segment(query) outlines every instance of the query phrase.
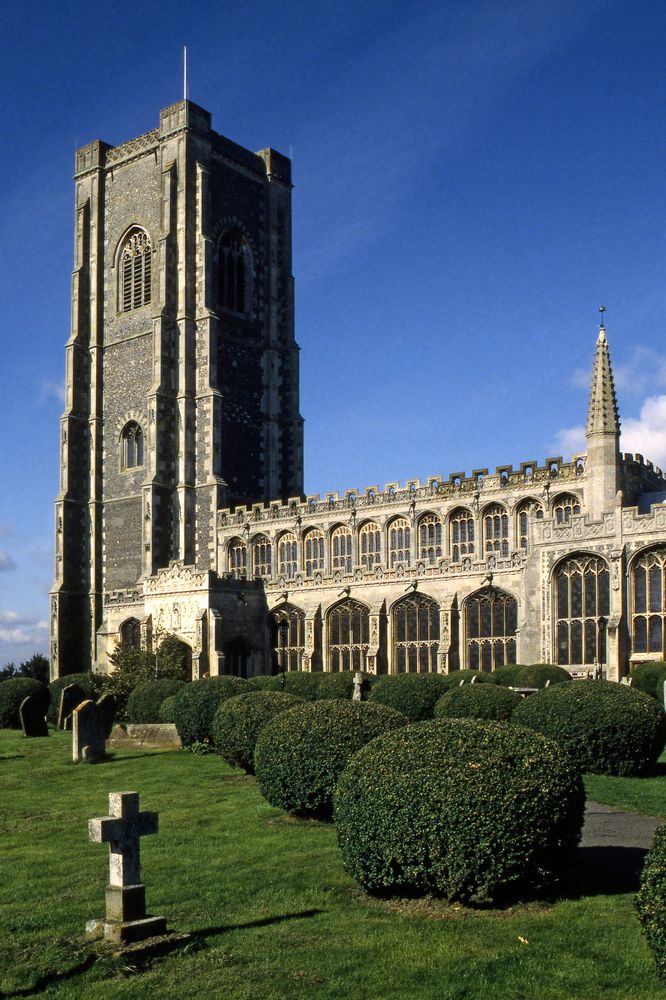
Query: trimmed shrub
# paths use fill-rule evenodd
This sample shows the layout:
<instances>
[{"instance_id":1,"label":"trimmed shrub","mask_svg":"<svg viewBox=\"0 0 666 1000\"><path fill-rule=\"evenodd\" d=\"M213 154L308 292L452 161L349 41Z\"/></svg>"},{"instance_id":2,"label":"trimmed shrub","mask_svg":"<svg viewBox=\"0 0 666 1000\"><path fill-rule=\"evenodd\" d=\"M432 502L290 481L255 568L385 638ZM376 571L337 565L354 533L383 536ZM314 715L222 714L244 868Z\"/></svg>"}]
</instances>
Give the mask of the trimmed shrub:
<instances>
[{"instance_id":1,"label":"trimmed shrub","mask_svg":"<svg viewBox=\"0 0 666 1000\"><path fill-rule=\"evenodd\" d=\"M632 687L654 697L662 704L664 695L664 682L666 682L666 662L643 662L632 667L630 674L632 681Z\"/></svg>"},{"instance_id":2,"label":"trimmed shrub","mask_svg":"<svg viewBox=\"0 0 666 1000\"><path fill-rule=\"evenodd\" d=\"M41 682L31 678L23 678L19 677L0 682L0 728L21 728L19 711L22 700L33 694L38 694L43 698L44 708L44 714L46 715L49 703L50 695L49 688Z\"/></svg>"},{"instance_id":3,"label":"trimmed shrub","mask_svg":"<svg viewBox=\"0 0 666 1000\"><path fill-rule=\"evenodd\" d=\"M254 773L253 761L255 745L260 731L267 722L275 716L303 702L303 700L293 695L281 692L263 691L256 691L235 696L222 703L217 709L212 724L212 743L216 750L225 761L233 766L242 768L248 773Z\"/></svg>"},{"instance_id":4,"label":"trimmed shrub","mask_svg":"<svg viewBox=\"0 0 666 1000\"><path fill-rule=\"evenodd\" d=\"M495 722L461 719L416 723L379 737L358 752L341 776L334 795L334 815L344 868L367 890L376 892L438 894L452 900L479 903L511 901L526 891L548 888L562 874L581 835L585 797L580 771L559 744L536 733Z\"/></svg>"},{"instance_id":5,"label":"trimmed shrub","mask_svg":"<svg viewBox=\"0 0 666 1000\"><path fill-rule=\"evenodd\" d=\"M162 702L168 697L176 695L185 685L184 681L173 678L162 678L138 685L129 695L127 706L127 715L129 723L157 723L159 719L159 713Z\"/></svg>"},{"instance_id":6,"label":"trimmed shrub","mask_svg":"<svg viewBox=\"0 0 666 1000\"><path fill-rule=\"evenodd\" d=\"M257 690L261 691L268 690L273 680L273 675L267 674L269 675L257 675L252 677L252 682Z\"/></svg>"},{"instance_id":7,"label":"trimmed shrub","mask_svg":"<svg viewBox=\"0 0 666 1000\"><path fill-rule=\"evenodd\" d=\"M56 726L62 691L65 687L71 684L78 684L85 693L88 698L95 699L100 691L101 685L90 671L61 676L48 685L51 698L47 715L49 722Z\"/></svg>"},{"instance_id":8,"label":"trimmed shrub","mask_svg":"<svg viewBox=\"0 0 666 1000\"><path fill-rule=\"evenodd\" d=\"M432 673L407 673L403 674L382 676L373 687L369 697L370 702L389 706L402 713L411 721L418 721L432 718L435 704L445 692L447 686L443 675Z\"/></svg>"},{"instance_id":9,"label":"trimmed shrub","mask_svg":"<svg viewBox=\"0 0 666 1000\"><path fill-rule=\"evenodd\" d=\"M666 741L666 714L654 700L640 691L608 681L579 681L568 684L559 684L538 692L523 700L512 715L512 722L531 728L557 740L575 759L583 771L620 776L637 776L647 774L653 769Z\"/></svg>"},{"instance_id":10,"label":"trimmed shrub","mask_svg":"<svg viewBox=\"0 0 666 1000\"><path fill-rule=\"evenodd\" d=\"M324 672L321 676L317 692L317 699L342 699L351 700L353 695L355 671L342 671L335 673ZM361 697L363 701L367 699L373 683L376 679L376 675L361 672Z\"/></svg>"},{"instance_id":11,"label":"trimmed shrub","mask_svg":"<svg viewBox=\"0 0 666 1000\"><path fill-rule=\"evenodd\" d=\"M175 707L176 695L171 695L164 699L160 706L158 714L158 721L161 723L175 723Z\"/></svg>"},{"instance_id":12,"label":"trimmed shrub","mask_svg":"<svg viewBox=\"0 0 666 1000\"><path fill-rule=\"evenodd\" d=\"M641 884L635 903L639 920L656 964L657 975L666 985L666 824L658 828L655 833L653 847L647 856L641 879Z\"/></svg>"},{"instance_id":13,"label":"trimmed shrub","mask_svg":"<svg viewBox=\"0 0 666 1000\"><path fill-rule=\"evenodd\" d=\"M446 690L456 687L461 686L461 682L468 686L474 679L474 685L481 684L498 684L496 672L489 673L477 670L457 670L448 674L442 675Z\"/></svg>"},{"instance_id":14,"label":"trimmed shrub","mask_svg":"<svg viewBox=\"0 0 666 1000\"><path fill-rule=\"evenodd\" d=\"M509 687L521 687L544 688L549 680L551 686L558 683L571 682L571 674L565 668L552 664L535 664L531 665L509 664L498 668L495 672L498 684Z\"/></svg>"},{"instance_id":15,"label":"trimmed shrub","mask_svg":"<svg viewBox=\"0 0 666 1000\"><path fill-rule=\"evenodd\" d=\"M279 691L291 694L309 701L316 700L320 682L323 676L321 671L314 672L302 671L287 671L271 676L261 683L261 690L268 691Z\"/></svg>"},{"instance_id":16,"label":"trimmed shrub","mask_svg":"<svg viewBox=\"0 0 666 1000\"><path fill-rule=\"evenodd\" d=\"M255 748L254 765L261 793L272 805L299 814L330 818L333 792L339 776L357 750L381 733L404 725L407 720L397 711L385 705L336 700L329 700L311 704L300 705L282 713L265 725L259 734Z\"/></svg>"},{"instance_id":17,"label":"trimmed shrub","mask_svg":"<svg viewBox=\"0 0 666 1000\"><path fill-rule=\"evenodd\" d=\"M463 686L451 688L435 704L434 718L468 718L501 721L508 721L521 699L518 694L498 685L488 684L467 684Z\"/></svg>"},{"instance_id":18,"label":"trimmed shrub","mask_svg":"<svg viewBox=\"0 0 666 1000\"><path fill-rule=\"evenodd\" d=\"M184 748L196 744L210 744L212 721L219 704L236 695L254 690L253 684L245 679L233 676L215 676L187 683L176 695L174 707L174 720Z\"/></svg>"}]
</instances>

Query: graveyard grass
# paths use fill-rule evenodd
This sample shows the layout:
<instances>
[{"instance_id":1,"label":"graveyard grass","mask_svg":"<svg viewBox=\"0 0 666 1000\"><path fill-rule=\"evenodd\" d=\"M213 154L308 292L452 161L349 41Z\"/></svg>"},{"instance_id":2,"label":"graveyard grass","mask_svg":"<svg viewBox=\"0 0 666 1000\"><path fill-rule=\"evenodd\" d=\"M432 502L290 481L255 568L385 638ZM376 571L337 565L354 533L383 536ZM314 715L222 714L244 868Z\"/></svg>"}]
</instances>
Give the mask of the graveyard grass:
<instances>
[{"instance_id":1,"label":"graveyard grass","mask_svg":"<svg viewBox=\"0 0 666 1000\"><path fill-rule=\"evenodd\" d=\"M99 765L71 764L71 736L52 731L48 738L25 740L20 733L0 731L0 825L2 868L0 902L0 996L135 998L139 996L263 998L427 998L468 1000L493 994L506 1000L571 998L653 1000L662 993L633 909L633 894L606 889L547 901L534 901L505 910L475 911L431 900L386 902L365 897L342 870L332 825L293 820L261 799L254 779L221 763L217 756L198 757L182 752L119 751ZM142 967L127 959L97 958L84 940L84 922L103 915L109 848L88 841L88 818L108 814L108 791L138 790L142 809L159 812L159 834L142 839L142 876L147 885L148 913L166 916L170 929L193 933L190 943ZM616 805L614 795L652 813L666 815L665 765L661 777L649 779L591 779L593 794Z\"/></svg>"}]
</instances>

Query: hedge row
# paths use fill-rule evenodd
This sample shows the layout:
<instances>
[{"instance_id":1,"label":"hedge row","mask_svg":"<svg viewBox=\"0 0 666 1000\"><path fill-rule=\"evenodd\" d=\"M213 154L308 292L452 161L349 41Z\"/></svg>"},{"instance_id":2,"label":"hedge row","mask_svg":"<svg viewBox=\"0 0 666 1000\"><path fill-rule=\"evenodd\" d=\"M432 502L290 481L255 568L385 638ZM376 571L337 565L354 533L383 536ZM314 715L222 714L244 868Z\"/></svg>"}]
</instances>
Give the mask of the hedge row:
<instances>
[{"instance_id":1,"label":"hedge row","mask_svg":"<svg viewBox=\"0 0 666 1000\"><path fill-rule=\"evenodd\" d=\"M255 691L232 697L220 704L213 719L211 741L216 751L230 765L243 768L247 773L254 773L253 759L256 741L263 726L275 716L303 702L302 698L280 691Z\"/></svg>"},{"instance_id":2,"label":"hedge row","mask_svg":"<svg viewBox=\"0 0 666 1000\"><path fill-rule=\"evenodd\" d=\"M127 704L127 715L129 723L146 724L156 723L160 721L160 709L163 702L166 698L176 695L185 685L184 681L173 678L162 678L139 685L131 691Z\"/></svg>"},{"instance_id":3,"label":"hedge row","mask_svg":"<svg viewBox=\"0 0 666 1000\"><path fill-rule=\"evenodd\" d=\"M211 743L213 718L219 705L230 697L256 689L252 683L242 678L231 676L217 676L198 680L188 683L176 694L173 708L174 720L183 746L187 748L197 743Z\"/></svg>"},{"instance_id":4,"label":"hedge row","mask_svg":"<svg viewBox=\"0 0 666 1000\"><path fill-rule=\"evenodd\" d=\"M511 687L544 688L549 681L551 685L566 682L571 682L572 678L568 670L560 666L552 664L536 664L530 665L513 664L501 666L495 672L495 676L499 685Z\"/></svg>"},{"instance_id":5,"label":"hedge row","mask_svg":"<svg viewBox=\"0 0 666 1000\"><path fill-rule=\"evenodd\" d=\"M664 684L666 680L666 663L662 662L646 662L633 666L629 674L632 680L632 687L652 696L662 704L664 703Z\"/></svg>"},{"instance_id":6,"label":"hedge row","mask_svg":"<svg viewBox=\"0 0 666 1000\"><path fill-rule=\"evenodd\" d=\"M29 696L35 694L43 700L44 715L46 715L51 695L48 687L41 682L31 678L18 677L0 682L0 728L20 728L21 724L19 711L22 701Z\"/></svg>"},{"instance_id":7,"label":"hedge row","mask_svg":"<svg viewBox=\"0 0 666 1000\"><path fill-rule=\"evenodd\" d=\"M491 684L467 684L462 686L451 688L436 703L434 714L435 718L471 718L500 721L508 721L521 701L520 696L514 692L500 686Z\"/></svg>"},{"instance_id":8,"label":"hedge row","mask_svg":"<svg viewBox=\"0 0 666 1000\"><path fill-rule=\"evenodd\" d=\"M49 721L56 726L60 705L62 690L72 684L77 684L82 690L87 698L94 699L101 693L103 682L102 675L95 675L90 672L84 672L65 675L55 679L48 685L51 697L47 716Z\"/></svg>"}]
</instances>

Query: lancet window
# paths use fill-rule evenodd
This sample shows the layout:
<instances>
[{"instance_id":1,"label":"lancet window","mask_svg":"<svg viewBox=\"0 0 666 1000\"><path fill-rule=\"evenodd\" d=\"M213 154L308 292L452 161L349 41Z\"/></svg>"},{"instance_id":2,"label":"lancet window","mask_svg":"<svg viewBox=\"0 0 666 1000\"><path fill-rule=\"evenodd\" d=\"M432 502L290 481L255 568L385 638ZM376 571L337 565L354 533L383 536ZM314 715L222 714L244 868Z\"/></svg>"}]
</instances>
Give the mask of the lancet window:
<instances>
[{"instance_id":1,"label":"lancet window","mask_svg":"<svg viewBox=\"0 0 666 1000\"><path fill-rule=\"evenodd\" d=\"M254 537L252 544L253 562L253 576L267 578L272 575L272 546L270 540L266 535L261 534Z\"/></svg>"},{"instance_id":2,"label":"lancet window","mask_svg":"<svg viewBox=\"0 0 666 1000\"><path fill-rule=\"evenodd\" d=\"M223 235L220 241L218 257L219 292L221 305L225 308L241 313L246 312L248 296L249 260L248 248L239 230L230 230Z\"/></svg>"},{"instance_id":3,"label":"lancet window","mask_svg":"<svg viewBox=\"0 0 666 1000\"><path fill-rule=\"evenodd\" d=\"M467 650L467 664L470 669L478 669L489 672L505 664L516 662L517 602L512 596L489 586L469 598L465 605L465 635Z\"/></svg>"},{"instance_id":4,"label":"lancet window","mask_svg":"<svg viewBox=\"0 0 666 1000\"><path fill-rule=\"evenodd\" d=\"M474 518L471 512L464 508L459 508L452 513L449 519L450 531L451 561L458 562L465 556L474 554L474 537L475 533Z\"/></svg>"},{"instance_id":5,"label":"lancet window","mask_svg":"<svg viewBox=\"0 0 666 1000\"><path fill-rule=\"evenodd\" d=\"M327 621L329 657L331 671L336 672L347 670L364 670L369 646L369 612L365 605L351 599L342 602L329 611Z\"/></svg>"},{"instance_id":6,"label":"lancet window","mask_svg":"<svg viewBox=\"0 0 666 1000\"><path fill-rule=\"evenodd\" d=\"M389 564L392 569L398 562L409 566L411 555L411 531L410 522L404 518L397 518L389 525Z\"/></svg>"},{"instance_id":7,"label":"lancet window","mask_svg":"<svg viewBox=\"0 0 666 1000\"><path fill-rule=\"evenodd\" d=\"M152 248L150 238L144 230L135 227L128 234L122 248L120 256L120 311L127 312L151 302Z\"/></svg>"},{"instance_id":8,"label":"lancet window","mask_svg":"<svg viewBox=\"0 0 666 1000\"><path fill-rule=\"evenodd\" d=\"M359 535L360 547L360 561L362 566L372 569L381 561L381 535L379 527L375 522L368 522L361 527Z\"/></svg>"},{"instance_id":9,"label":"lancet window","mask_svg":"<svg viewBox=\"0 0 666 1000\"><path fill-rule=\"evenodd\" d=\"M665 636L666 630L666 548L659 548L640 555L633 563L631 573L632 617L631 627L632 653L647 653L658 659L663 659L666 648Z\"/></svg>"},{"instance_id":10,"label":"lancet window","mask_svg":"<svg viewBox=\"0 0 666 1000\"><path fill-rule=\"evenodd\" d=\"M483 518L485 555L494 554L503 557L507 557L509 552L508 533L509 520L507 511L503 506L496 504L486 509Z\"/></svg>"},{"instance_id":11,"label":"lancet window","mask_svg":"<svg viewBox=\"0 0 666 1000\"><path fill-rule=\"evenodd\" d=\"M332 570L340 570L347 573L351 573L352 569L352 537L350 529L344 526L339 526L332 531L331 540L331 566Z\"/></svg>"},{"instance_id":12,"label":"lancet window","mask_svg":"<svg viewBox=\"0 0 666 1000\"><path fill-rule=\"evenodd\" d=\"M323 571L324 567L324 534L318 529L311 529L305 536L304 542L305 564L305 572L307 577L311 576L318 571Z\"/></svg>"},{"instance_id":13,"label":"lancet window","mask_svg":"<svg viewBox=\"0 0 666 1000\"><path fill-rule=\"evenodd\" d=\"M247 547L241 538L235 537L229 542L228 549L228 565L229 571L234 578L239 579L245 579L247 575Z\"/></svg>"},{"instance_id":14,"label":"lancet window","mask_svg":"<svg viewBox=\"0 0 666 1000\"><path fill-rule=\"evenodd\" d=\"M278 609L271 612L274 656L279 671L290 671L299 670L305 649L305 615L303 611L291 605L283 605Z\"/></svg>"},{"instance_id":15,"label":"lancet window","mask_svg":"<svg viewBox=\"0 0 666 1000\"><path fill-rule=\"evenodd\" d=\"M573 495L567 494L562 494L554 499L552 511L553 516L557 525L562 525L569 524L573 515L579 515L581 510L579 499Z\"/></svg>"},{"instance_id":16,"label":"lancet window","mask_svg":"<svg viewBox=\"0 0 666 1000\"><path fill-rule=\"evenodd\" d=\"M297 572L297 541L295 536L291 533L287 532L280 537L278 545L278 569L279 575L289 578L293 578Z\"/></svg>"},{"instance_id":17,"label":"lancet window","mask_svg":"<svg viewBox=\"0 0 666 1000\"><path fill-rule=\"evenodd\" d=\"M397 602L392 611L393 657L394 668L397 673L408 672L433 672L437 670L437 656L439 649L440 630L439 625L439 606L435 601L422 595L414 594L404 598Z\"/></svg>"},{"instance_id":18,"label":"lancet window","mask_svg":"<svg viewBox=\"0 0 666 1000\"><path fill-rule=\"evenodd\" d=\"M597 556L579 555L567 559L557 567L554 578L556 617L556 631L557 663L563 666L591 666L606 662L606 640L610 598L609 572L605 562Z\"/></svg>"},{"instance_id":19,"label":"lancet window","mask_svg":"<svg viewBox=\"0 0 666 1000\"><path fill-rule=\"evenodd\" d=\"M144 437L143 432L139 424L134 421L129 421L122 430L121 441L122 451L121 460L123 469L130 469L142 467L144 464Z\"/></svg>"},{"instance_id":20,"label":"lancet window","mask_svg":"<svg viewBox=\"0 0 666 1000\"><path fill-rule=\"evenodd\" d=\"M528 552L530 541L530 513L539 520L543 520L543 508L534 500L525 501L518 507L517 516L517 537L519 549L524 552Z\"/></svg>"},{"instance_id":21,"label":"lancet window","mask_svg":"<svg viewBox=\"0 0 666 1000\"><path fill-rule=\"evenodd\" d=\"M442 556L442 522L435 514L426 514L419 520L418 531L419 559L429 565L434 565Z\"/></svg>"}]
</instances>

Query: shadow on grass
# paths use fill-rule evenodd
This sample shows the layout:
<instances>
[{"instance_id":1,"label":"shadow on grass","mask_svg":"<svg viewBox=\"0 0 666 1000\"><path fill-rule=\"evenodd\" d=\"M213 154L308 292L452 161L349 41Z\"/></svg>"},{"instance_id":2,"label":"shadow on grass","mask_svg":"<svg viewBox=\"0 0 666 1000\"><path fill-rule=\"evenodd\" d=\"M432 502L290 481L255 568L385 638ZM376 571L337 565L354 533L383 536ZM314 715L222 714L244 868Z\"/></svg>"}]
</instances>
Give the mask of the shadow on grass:
<instances>
[{"instance_id":1,"label":"shadow on grass","mask_svg":"<svg viewBox=\"0 0 666 1000\"><path fill-rule=\"evenodd\" d=\"M565 881L560 885L559 898L577 899L583 896L606 895L610 896L635 892L639 889L641 871L648 852L646 848L619 846L590 846L577 848Z\"/></svg>"},{"instance_id":2,"label":"shadow on grass","mask_svg":"<svg viewBox=\"0 0 666 1000\"><path fill-rule=\"evenodd\" d=\"M65 972L61 973L48 973L38 978L31 986L11 992L0 994L1 996L9 998L26 996L30 996L45 991L51 984L64 982L73 978L86 971L93 966L98 959L97 954L89 954L80 962Z\"/></svg>"},{"instance_id":3,"label":"shadow on grass","mask_svg":"<svg viewBox=\"0 0 666 1000\"><path fill-rule=\"evenodd\" d=\"M208 937L233 931L268 926L288 920L297 919L304 919L318 915L324 911L318 908L313 908L308 910L277 916L261 918L256 920L237 924L220 925L216 927L211 927L200 929L190 932L191 938L197 940L203 941Z\"/></svg>"}]
</instances>

